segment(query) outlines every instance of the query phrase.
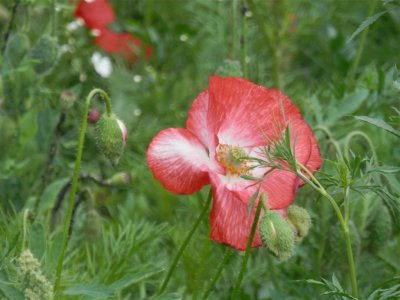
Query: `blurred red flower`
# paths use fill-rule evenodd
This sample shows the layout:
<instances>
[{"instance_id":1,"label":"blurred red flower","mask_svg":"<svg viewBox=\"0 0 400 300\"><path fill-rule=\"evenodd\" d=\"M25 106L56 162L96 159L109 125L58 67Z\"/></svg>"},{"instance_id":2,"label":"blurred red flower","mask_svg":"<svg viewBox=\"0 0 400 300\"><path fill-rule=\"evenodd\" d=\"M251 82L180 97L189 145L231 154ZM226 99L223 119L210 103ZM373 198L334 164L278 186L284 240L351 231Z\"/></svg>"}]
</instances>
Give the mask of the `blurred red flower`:
<instances>
[{"instance_id":1,"label":"blurred red flower","mask_svg":"<svg viewBox=\"0 0 400 300\"><path fill-rule=\"evenodd\" d=\"M78 18L83 19L86 27L92 30L97 30L95 42L104 52L114 54L120 54L127 60L132 63L136 62L142 46L142 41L129 33L121 33L110 30L107 26L111 23L115 22L116 18L113 9L107 0L79 0L78 4L75 11L75 17ZM146 44L144 51L145 51L144 55L146 59L150 59L152 54L152 48Z\"/></svg>"},{"instance_id":2,"label":"blurred red flower","mask_svg":"<svg viewBox=\"0 0 400 300\"><path fill-rule=\"evenodd\" d=\"M189 112L185 128L169 128L158 133L150 143L147 153L147 162L154 176L169 191L176 194L190 194L200 190L203 186L211 184L213 196L213 207L210 215L211 239L239 250L245 251L255 213L255 208L249 214L248 204L257 187L252 180L245 180L240 176L245 175L260 177L269 169L265 168L251 168L250 162L237 159L238 155L251 156L258 156L260 147L268 145L281 135L281 130L290 125L292 143L297 160L313 172L321 166L321 158L317 142L310 127L306 124L297 107L291 103L288 97L277 90L267 89L240 78L230 77L224 78L212 76L209 82L209 87L196 98ZM266 193L268 208L286 215L286 208L293 202L298 188L303 182L292 172L275 169L270 172L268 177L261 184L260 193ZM258 230L251 246L260 246L261 242Z\"/></svg>"}]
</instances>

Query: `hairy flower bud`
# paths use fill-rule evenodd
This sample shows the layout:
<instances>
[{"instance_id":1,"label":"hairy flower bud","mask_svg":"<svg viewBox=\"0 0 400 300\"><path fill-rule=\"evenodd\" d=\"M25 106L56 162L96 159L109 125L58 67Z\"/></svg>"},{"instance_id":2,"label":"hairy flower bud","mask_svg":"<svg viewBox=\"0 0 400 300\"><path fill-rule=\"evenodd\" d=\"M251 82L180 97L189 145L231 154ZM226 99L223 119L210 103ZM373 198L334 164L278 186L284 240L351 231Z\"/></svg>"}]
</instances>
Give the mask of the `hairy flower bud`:
<instances>
[{"instance_id":1,"label":"hairy flower bud","mask_svg":"<svg viewBox=\"0 0 400 300\"><path fill-rule=\"evenodd\" d=\"M50 300L54 298L53 293L52 286L42 274L39 261L35 258L29 249L22 252L19 258L17 258L18 268L18 272L22 285L25 299L30 300L35 300L39 299L46 300Z\"/></svg>"},{"instance_id":2,"label":"hairy flower bud","mask_svg":"<svg viewBox=\"0 0 400 300\"><path fill-rule=\"evenodd\" d=\"M391 217L387 207L381 204L381 205L377 206L373 212L372 217L369 222L366 228L366 238L367 246L370 251L374 253L378 251L383 247L390 237L392 230L392 226Z\"/></svg>"},{"instance_id":3,"label":"hairy flower bud","mask_svg":"<svg viewBox=\"0 0 400 300\"><path fill-rule=\"evenodd\" d=\"M106 180L106 183L111 185L120 186L124 186L128 184L130 182L131 178L130 174L127 172L121 172L114 174L112 177Z\"/></svg>"},{"instance_id":4,"label":"hairy flower bud","mask_svg":"<svg viewBox=\"0 0 400 300\"><path fill-rule=\"evenodd\" d=\"M335 265L340 266L344 264L347 264L346 247L342 231L338 223L332 227L331 231L329 234L329 245L327 253L330 257L334 259ZM358 231L353 221L349 220L348 225L351 244L352 250L354 254L358 253L361 245L361 239Z\"/></svg>"},{"instance_id":5,"label":"hairy flower bud","mask_svg":"<svg viewBox=\"0 0 400 300\"><path fill-rule=\"evenodd\" d=\"M35 71L38 75L43 75L49 72L55 64L58 58L59 51L59 47L55 40L48 36L42 36L28 54L28 58L33 60L37 63L33 66Z\"/></svg>"},{"instance_id":6,"label":"hairy flower bud","mask_svg":"<svg viewBox=\"0 0 400 300\"><path fill-rule=\"evenodd\" d=\"M84 230L86 235L87 239L93 242L94 241L98 238L100 231L101 233L101 228L102 222L101 217L96 210L96 209L93 208L88 210L85 220Z\"/></svg>"},{"instance_id":7,"label":"hairy flower bud","mask_svg":"<svg viewBox=\"0 0 400 300\"><path fill-rule=\"evenodd\" d=\"M113 113L110 117L106 114L103 114L97 123L96 130L96 139L98 148L111 162L114 165L118 164L119 160L122 155L124 146L125 146L127 137L127 131L125 126Z\"/></svg>"},{"instance_id":8,"label":"hairy flower bud","mask_svg":"<svg viewBox=\"0 0 400 300\"><path fill-rule=\"evenodd\" d=\"M262 219L259 226L260 234L263 243L272 254L277 257L281 261L289 259L293 255L295 244L295 240L294 233L291 227L284 217L278 213L273 211L268 211Z\"/></svg>"},{"instance_id":9,"label":"hairy flower bud","mask_svg":"<svg viewBox=\"0 0 400 300\"><path fill-rule=\"evenodd\" d=\"M308 212L303 208L299 206L295 205L291 205L287 210L287 216L289 221L294 227L296 231L296 241L301 241L303 237L307 235L312 223L311 218Z\"/></svg>"}]
</instances>

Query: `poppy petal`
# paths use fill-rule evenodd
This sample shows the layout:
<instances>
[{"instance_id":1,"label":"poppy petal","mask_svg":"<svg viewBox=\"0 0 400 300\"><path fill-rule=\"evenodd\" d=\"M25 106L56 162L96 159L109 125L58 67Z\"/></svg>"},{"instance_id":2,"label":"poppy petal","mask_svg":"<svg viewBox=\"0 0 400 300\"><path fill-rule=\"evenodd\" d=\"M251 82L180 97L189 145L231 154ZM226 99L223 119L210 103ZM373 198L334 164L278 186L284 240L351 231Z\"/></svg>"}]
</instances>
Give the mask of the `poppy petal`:
<instances>
[{"instance_id":1,"label":"poppy petal","mask_svg":"<svg viewBox=\"0 0 400 300\"><path fill-rule=\"evenodd\" d=\"M75 17L83 19L86 27L90 29L100 29L105 28L109 24L114 22L116 18L113 10L111 6L107 0L96 0L90 1L80 0L76 8L75 13Z\"/></svg>"},{"instance_id":2,"label":"poppy petal","mask_svg":"<svg viewBox=\"0 0 400 300\"><path fill-rule=\"evenodd\" d=\"M255 208L249 215L247 205L245 204L230 191L226 187L221 181L219 175L213 174L212 177L213 205L210 215L211 235L211 239L219 243L225 244L240 251L246 250L248 240L250 235L251 228L255 215ZM252 245L252 247L262 246L262 244L257 229Z\"/></svg>"},{"instance_id":3,"label":"poppy petal","mask_svg":"<svg viewBox=\"0 0 400 300\"><path fill-rule=\"evenodd\" d=\"M209 178L208 171L210 162L205 149L201 143L190 131L180 128L171 128L159 132L154 138L150 144L147 153L147 159L148 165L152 172L154 177L169 191L176 194L190 194L199 191L205 185L209 184Z\"/></svg>"}]
</instances>

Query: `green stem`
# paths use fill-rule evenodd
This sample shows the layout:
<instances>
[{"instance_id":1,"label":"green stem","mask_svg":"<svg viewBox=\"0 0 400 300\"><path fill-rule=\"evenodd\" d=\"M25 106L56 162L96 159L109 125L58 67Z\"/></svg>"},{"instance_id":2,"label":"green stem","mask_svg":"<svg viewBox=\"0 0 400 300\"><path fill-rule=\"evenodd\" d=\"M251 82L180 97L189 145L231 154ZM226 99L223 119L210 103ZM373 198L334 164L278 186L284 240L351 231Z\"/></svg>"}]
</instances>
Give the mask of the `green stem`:
<instances>
[{"instance_id":1,"label":"green stem","mask_svg":"<svg viewBox=\"0 0 400 300\"><path fill-rule=\"evenodd\" d=\"M61 251L56 268L56 275L54 287L55 294L59 288L61 280L61 276L64 258L68 243L68 239L72 216L75 199L78 183L80 165L82 157L84 142L85 134L87 126L87 116L89 109L91 101L96 95L99 95L101 99L105 101L106 107L106 111L109 116L111 115L111 102L109 97L103 90L99 89L93 89L87 97L82 118L78 145L74 171L72 181L71 187L68 199L63 235L63 242Z\"/></svg>"},{"instance_id":2,"label":"green stem","mask_svg":"<svg viewBox=\"0 0 400 300\"><path fill-rule=\"evenodd\" d=\"M262 202L264 201L265 194L262 194L261 199L258 204L255 215L252 225L250 235L248 240L246 249L244 257L242 263L239 275L238 276L232 293L230 299L237 299L242 281L246 270L250 254L251 246L254 238L260 215L262 206Z\"/></svg>"},{"instance_id":3,"label":"green stem","mask_svg":"<svg viewBox=\"0 0 400 300\"><path fill-rule=\"evenodd\" d=\"M25 248L26 243L27 225L29 214L29 210L27 209L23 212L22 225L22 229L21 246L21 253Z\"/></svg>"},{"instance_id":4,"label":"green stem","mask_svg":"<svg viewBox=\"0 0 400 300\"><path fill-rule=\"evenodd\" d=\"M327 128L323 126L320 125L316 127L315 131L319 130L325 133L328 138L329 142L333 145L338 155L341 160L343 158L343 154L338 142L334 139L332 134L330 130Z\"/></svg>"},{"instance_id":5,"label":"green stem","mask_svg":"<svg viewBox=\"0 0 400 300\"><path fill-rule=\"evenodd\" d=\"M353 63L349 72L348 79L349 84L351 87L354 83L355 77L361 58L366 41L366 38L368 34L369 29L369 25L364 30L361 35L360 41L358 46L355 58L353 61ZM372 14L374 10L377 3L377 1L371 1L368 13L369 18Z\"/></svg>"},{"instance_id":6,"label":"green stem","mask_svg":"<svg viewBox=\"0 0 400 300\"><path fill-rule=\"evenodd\" d=\"M206 291L201 299L204 300L208 299L208 297L211 292L215 286L224 268L228 262L230 257L232 256L233 252L229 247L226 247L224 257L222 261L218 267L217 271L210 283Z\"/></svg>"},{"instance_id":7,"label":"green stem","mask_svg":"<svg viewBox=\"0 0 400 300\"><path fill-rule=\"evenodd\" d=\"M179 260L185 249L189 243L194 233L203 219L207 213L212 199L212 194L211 190L210 190L206 203L203 208L199 216L194 224L192 228L181 245L173 261L163 282L157 294L159 295L163 293L165 290L170 280Z\"/></svg>"},{"instance_id":8,"label":"green stem","mask_svg":"<svg viewBox=\"0 0 400 300\"><path fill-rule=\"evenodd\" d=\"M336 214L339 221L345 242L347 256L348 260L351 282L353 295L357 298L359 294L358 289L356 273L353 252L352 252L350 235L348 226L344 217L339 207L334 199L325 189L313 175L309 170L300 163L297 163L298 169L304 171L310 178L306 177L300 170L295 173L303 180L309 184L315 189L324 197L328 199Z\"/></svg>"},{"instance_id":9,"label":"green stem","mask_svg":"<svg viewBox=\"0 0 400 300\"><path fill-rule=\"evenodd\" d=\"M375 165L376 164L378 163L378 158L376 153L375 148L372 141L371 140L368 135L361 131L357 131L359 130L352 132L346 136L344 148L344 153L346 158L349 158L350 147L350 143L353 138L357 136L359 136L365 139L367 143L371 150Z\"/></svg>"}]
</instances>

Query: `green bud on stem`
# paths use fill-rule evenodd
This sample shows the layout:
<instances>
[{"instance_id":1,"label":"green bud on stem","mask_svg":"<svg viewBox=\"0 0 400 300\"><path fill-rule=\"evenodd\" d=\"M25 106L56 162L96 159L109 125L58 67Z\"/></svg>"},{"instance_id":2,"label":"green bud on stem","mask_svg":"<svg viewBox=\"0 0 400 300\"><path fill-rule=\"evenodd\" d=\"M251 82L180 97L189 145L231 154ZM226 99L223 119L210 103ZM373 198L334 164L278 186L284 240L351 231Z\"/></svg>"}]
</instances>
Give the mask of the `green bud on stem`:
<instances>
[{"instance_id":1,"label":"green bud on stem","mask_svg":"<svg viewBox=\"0 0 400 300\"><path fill-rule=\"evenodd\" d=\"M312 223L311 218L308 212L303 208L299 206L295 205L291 205L287 210L287 214L288 220L293 226L295 228L296 234L296 241L299 242L307 235Z\"/></svg>"},{"instance_id":2,"label":"green bud on stem","mask_svg":"<svg viewBox=\"0 0 400 300\"><path fill-rule=\"evenodd\" d=\"M295 244L295 240L294 233L291 227L284 217L278 213L273 211L268 211L262 219L259 226L260 234L263 243L266 247L278 260L283 261L289 259L293 255Z\"/></svg>"}]
</instances>

